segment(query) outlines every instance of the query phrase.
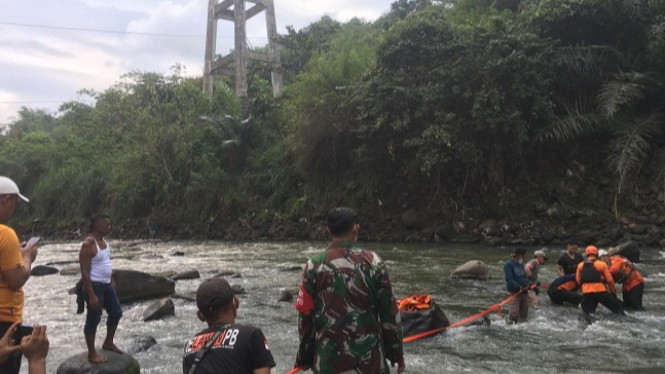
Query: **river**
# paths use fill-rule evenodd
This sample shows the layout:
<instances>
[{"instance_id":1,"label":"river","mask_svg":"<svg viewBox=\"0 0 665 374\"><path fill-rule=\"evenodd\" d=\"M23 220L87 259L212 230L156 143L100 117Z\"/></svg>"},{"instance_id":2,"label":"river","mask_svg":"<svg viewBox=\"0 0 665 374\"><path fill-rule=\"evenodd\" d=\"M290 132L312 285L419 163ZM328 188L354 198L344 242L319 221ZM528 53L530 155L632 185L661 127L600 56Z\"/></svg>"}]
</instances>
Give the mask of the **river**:
<instances>
[{"instance_id":1,"label":"river","mask_svg":"<svg viewBox=\"0 0 665 374\"><path fill-rule=\"evenodd\" d=\"M529 310L529 320L523 324L509 325L497 314L490 315L491 325L459 327L432 337L405 344L406 373L665 373L665 253L659 249L642 249L642 262L637 266L646 278L644 302L645 312L630 313L630 318L616 317L601 305L597 310L598 321L589 327L578 321L579 310L574 307L552 306L545 292L541 293L541 308ZM237 322L261 327L269 341L276 363L275 373L284 373L292 367L297 343L297 319L292 302L277 302L282 289L296 292L302 264L326 245L320 242L271 243L189 242L125 242L113 241L113 268L138 270L150 273L179 272L196 269L204 279L225 270L237 270L242 277L229 279L231 284L240 284L247 292L241 296ZM502 268L512 249L469 245L447 244L394 244L360 243L380 254L388 265L397 298L413 293L429 293L453 322L479 312L507 298ZM76 315L75 296L67 294L79 277L56 274L31 278L26 285L25 318L27 323L47 324L50 344L47 366L48 373L55 373L59 364L68 357L86 351L82 331L85 315ZM174 298L177 316L157 321L142 322L142 314L151 301L126 304L116 338L117 344L124 349L138 336L153 336L158 344L133 356L140 362L142 373L181 373L181 354L185 341L204 326L196 317L195 303L182 298ZM81 242L47 243L39 246L39 255L35 264L58 263L57 268L74 266ZM468 260L482 260L488 264L491 276L487 281L452 280L448 277L453 269ZM541 269L540 278L545 285L555 278L554 263L564 248L551 248L548 261ZM202 279L177 281L177 294L193 296ZM97 346L101 344L105 332L104 317L97 338ZM27 373L27 364L24 360L22 373ZM185 256L172 256L176 252L183 252Z\"/></svg>"}]
</instances>

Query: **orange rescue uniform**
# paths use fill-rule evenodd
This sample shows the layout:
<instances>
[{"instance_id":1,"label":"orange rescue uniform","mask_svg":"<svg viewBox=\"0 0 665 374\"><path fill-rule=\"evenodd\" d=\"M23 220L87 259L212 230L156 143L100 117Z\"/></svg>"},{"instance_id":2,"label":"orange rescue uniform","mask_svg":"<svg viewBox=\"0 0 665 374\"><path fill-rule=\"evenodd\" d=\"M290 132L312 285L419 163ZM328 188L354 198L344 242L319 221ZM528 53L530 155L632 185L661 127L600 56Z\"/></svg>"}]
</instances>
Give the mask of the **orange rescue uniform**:
<instances>
[{"instance_id":1,"label":"orange rescue uniform","mask_svg":"<svg viewBox=\"0 0 665 374\"><path fill-rule=\"evenodd\" d=\"M621 256L616 255L611 257L611 264L609 269L614 281L623 283L622 290L625 291L629 291L639 285L644 283L644 280L641 274L637 271L629 260Z\"/></svg>"},{"instance_id":2,"label":"orange rescue uniform","mask_svg":"<svg viewBox=\"0 0 665 374\"><path fill-rule=\"evenodd\" d=\"M587 262L583 262L578 265L576 273L576 280L578 284L580 284L582 294L590 293L607 292L605 285L606 283L611 294L616 294L615 283L607 265L607 264L597 259L594 259L592 264L597 272L601 275L601 280L596 282L582 282L582 269Z\"/></svg>"}]
</instances>

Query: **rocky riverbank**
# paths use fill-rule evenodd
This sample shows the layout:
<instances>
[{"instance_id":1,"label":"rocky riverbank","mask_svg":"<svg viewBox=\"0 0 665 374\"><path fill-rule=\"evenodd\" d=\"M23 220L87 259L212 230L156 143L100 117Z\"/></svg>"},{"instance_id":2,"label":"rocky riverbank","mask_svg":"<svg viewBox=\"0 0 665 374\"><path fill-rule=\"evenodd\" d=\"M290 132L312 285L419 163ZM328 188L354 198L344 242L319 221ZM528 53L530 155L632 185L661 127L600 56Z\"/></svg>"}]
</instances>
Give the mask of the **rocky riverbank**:
<instances>
[{"instance_id":1,"label":"rocky riverbank","mask_svg":"<svg viewBox=\"0 0 665 374\"><path fill-rule=\"evenodd\" d=\"M559 246L574 238L580 245L594 244L600 247L608 247L631 241L647 247L665 247L665 225L652 222L637 222L626 219L622 222L599 222L584 224L567 224L541 219L527 219L516 221L471 218L454 220L441 220L425 219L416 211L412 209L399 214L367 218L361 217L361 241L370 242L405 242L480 243L493 246L509 246L528 245ZM295 220L276 217L270 220L262 219L246 220L240 219L196 225L173 227L160 224L154 234L154 240L204 239L238 241L271 241L302 240L325 241L329 239L325 229L325 218L320 216ZM120 223L115 225L113 237L130 240L151 238L149 231L138 224ZM82 237L79 232L53 233L56 238L77 239Z\"/></svg>"},{"instance_id":2,"label":"rocky riverbank","mask_svg":"<svg viewBox=\"0 0 665 374\"><path fill-rule=\"evenodd\" d=\"M487 203L475 202L467 203L466 208L456 205L435 211L431 208L374 209L358 209L361 223L361 240L368 242L443 242L480 243L493 246L539 245L546 246L558 246L573 238L581 245L594 244L600 247L608 247L631 241L641 246L665 247L665 189L661 186L647 185L637 188L621 200L621 214L616 213L608 203L613 200L612 183L597 177L580 184L578 179L559 183L556 187L537 194L517 189L506 192L501 198L501 212L491 214ZM113 237L130 240L154 238L160 240L205 239L243 241L266 241L304 240L327 241L324 213L287 218L278 213L259 214L248 212L241 217L224 216L212 217L203 222L172 222L167 215L153 223L154 232L149 232L150 222L145 218L114 223ZM36 232L51 239L80 239L85 234L85 222L68 230L53 231L33 225L30 232L22 232L24 238Z\"/></svg>"}]
</instances>

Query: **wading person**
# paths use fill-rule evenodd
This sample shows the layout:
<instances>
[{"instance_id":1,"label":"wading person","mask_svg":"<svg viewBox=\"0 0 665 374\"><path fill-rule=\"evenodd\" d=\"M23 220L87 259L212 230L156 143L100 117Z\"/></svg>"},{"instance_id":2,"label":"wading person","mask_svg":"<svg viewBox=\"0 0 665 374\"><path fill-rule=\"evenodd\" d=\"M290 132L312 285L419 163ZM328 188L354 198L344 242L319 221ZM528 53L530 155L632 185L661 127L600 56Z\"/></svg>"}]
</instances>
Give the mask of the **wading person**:
<instances>
[{"instance_id":1,"label":"wading person","mask_svg":"<svg viewBox=\"0 0 665 374\"><path fill-rule=\"evenodd\" d=\"M0 336L4 335L7 330L16 322L22 322L24 301L23 285L29 280L32 265L38 252L35 244L28 245L19 242L18 236L12 228L3 224L11 218L20 199L28 203L27 198L20 194L18 187L12 180L0 175ZM21 351L13 351L0 366L0 374L16 374L20 372L21 358Z\"/></svg>"},{"instance_id":2,"label":"wading person","mask_svg":"<svg viewBox=\"0 0 665 374\"><path fill-rule=\"evenodd\" d=\"M332 239L327 250L309 260L303 270L296 306L300 341L295 364L304 370L312 369L314 373L330 374L345 373L369 373L380 374L391 373L387 360L394 367L397 363L397 372L402 373L405 366L403 356L401 321L386 266L378 255L371 251L355 247L360 226L355 212L346 206L329 210L327 217L327 227Z\"/></svg>"},{"instance_id":3,"label":"wading person","mask_svg":"<svg viewBox=\"0 0 665 374\"><path fill-rule=\"evenodd\" d=\"M188 341L184 349L183 364L183 374L270 374L270 368L276 366L273 357L269 349L267 340L260 329L252 326L236 324L235 320L239 303L227 281L222 278L210 278L203 282L199 287L196 294L197 312L197 318L207 323L208 327L198 333Z\"/></svg>"},{"instance_id":4,"label":"wading person","mask_svg":"<svg viewBox=\"0 0 665 374\"><path fill-rule=\"evenodd\" d=\"M108 313L106 337L102 345L102 349L122 354L123 353L114 343L114 337L119 321L122 316L122 310L117 296L111 281L112 270L110 258L111 252L111 245L103 238L111 232L111 221L108 215L99 214L92 217L90 221L90 234L82 244L79 257L84 298L87 304L87 311L84 332L86 344L88 351L88 360L93 363L101 363L107 360L106 356L96 351L95 346L95 340L97 328L101 320L102 308Z\"/></svg>"},{"instance_id":5,"label":"wading person","mask_svg":"<svg viewBox=\"0 0 665 374\"><path fill-rule=\"evenodd\" d=\"M567 244L565 252L561 255L557 261L556 268L556 272L558 276L562 276L568 274L575 274L579 263L583 262L584 260L581 254L578 253L578 244L574 239L570 239Z\"/></svg>"},{"instance_id":6,"label":"wading person","mask_svg":"<svg viewBox=\"0 0 665 374\"><path fill-rule=\"evenodd\" d=\"M546 255L546 248L543 248L534 252L534 259L530 260L524 267L525 274L526 274L529 286L533 286L528 291L528 298L531 305L536 308L539 306L539 296L538 298L540 284L538 280L538 275L540 267L549 259Z\"/></svg>"},{"instance_id":7,"label":"wading person","mask_svg":"<svg viewBox=\"0 0 665 374\"><path fill-rule=\"evenodd\" d=\"M641 311L644 310L642 302L644 287L644 280L642 276L637 270L632 262L624 257L619 255L609 256L607 251L599 250L599 259L604 262L609 266L609 270L615 283L622 283L622 289L623 305L624 309Z\"/></svg>"},{"instance_id":8,"label":"wading person","mask_svg":"<svg viewBox=\"0 0 665 374\"><path fill-rule=\"evenodd\" d=\"M549 285L548 292L548 296L550 297L552 304L558 305L562 305L566 302L577 306L582 302L583 296L579 291L579 286L575 278L575 274L568 274L557 278Z\"/></svg>"},{"instance_id":9,"label":"wading person","mask_svg":"<svg viewBox=\"0 0 665 374\"><path fill-rule=\"evenodd\" d=\"M527 290L529 286L523 263L523 257L526 253L526 249L518 248L513 251L512 256L504 265L504 273L508 292L515 296L509 303L509 318L507 322L512 323L525 322L528 316L528 301Z\"/></svg>"},{"instance_id":10,"label":"wading person","mask_svg":"<svg viewBox=\"0 0 665 374\"><path fill-rule=\"evenodd\" d=\"M610 309L613 313L625 315L622 304L616 296L615 284L613 279L605 262L598 260L599 250L594 246L588 246L585 251L587 260L579 264L576 273L576 281L580 286L583 296L581 307L584 313L590 316L594 314L599 303Z\"/></svg>"}]
</instances>

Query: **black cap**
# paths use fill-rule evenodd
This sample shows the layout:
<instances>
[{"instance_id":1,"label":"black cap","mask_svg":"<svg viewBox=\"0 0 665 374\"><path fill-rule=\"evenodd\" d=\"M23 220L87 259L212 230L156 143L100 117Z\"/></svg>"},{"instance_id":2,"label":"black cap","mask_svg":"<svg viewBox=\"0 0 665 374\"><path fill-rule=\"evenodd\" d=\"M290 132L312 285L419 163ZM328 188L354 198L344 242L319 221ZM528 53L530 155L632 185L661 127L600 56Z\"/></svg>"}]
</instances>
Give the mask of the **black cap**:
<instances>
[{"instance_id":1,"label":"black cap","mask_svg":"<svg viewBox=\"0 0 665 374\"><path fill-rule=\"evenodd\" d=\"M513 250L513 254L514 256L517 255L524 256L526 253L527 252L526 249L522 248L517 248Z\"/></svg>"},{"instance_id":2,"label":"black cap","mask_svg":"<svg viewBox=\"0 0 665 374\"><path fill-rule=\"evenodd\" d=\"M203 313L207 313L229 304L233 299L234 293L228 282L223 278L215 277L206 280L199 286L196 295L196 301L198 309Z\"/></svg>"}]
</instances>

